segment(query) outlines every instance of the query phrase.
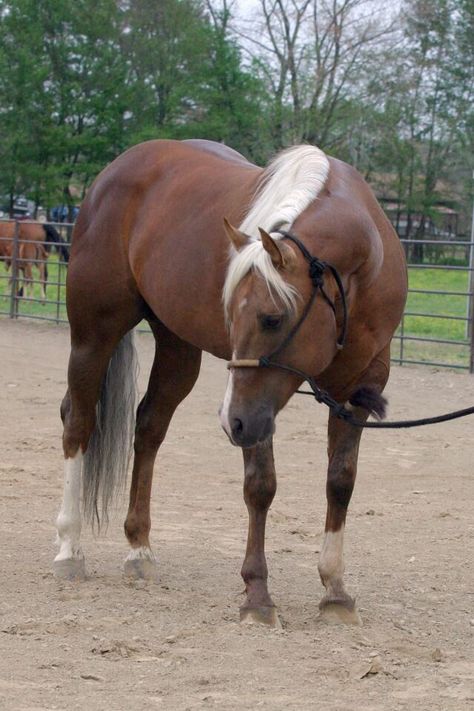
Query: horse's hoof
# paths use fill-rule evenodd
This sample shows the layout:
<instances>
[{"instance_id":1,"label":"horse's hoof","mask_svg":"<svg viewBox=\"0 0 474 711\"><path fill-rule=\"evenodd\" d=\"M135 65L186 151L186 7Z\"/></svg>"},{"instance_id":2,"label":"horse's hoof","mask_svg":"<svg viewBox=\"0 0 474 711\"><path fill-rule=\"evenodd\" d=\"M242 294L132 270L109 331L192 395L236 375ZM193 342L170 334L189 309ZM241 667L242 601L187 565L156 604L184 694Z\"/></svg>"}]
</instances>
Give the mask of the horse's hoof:
<instances>
[{"instance_id":1,"label":"horse's hoof","mask_svg":"<svg viewBox=\"0 0 474 711\"><path fill-rule=\"evenodd\" d=\"M55 577L63 580L76 581L85 580L86 576L85 563L84 557L79 557L77 558L55 559L53 563L53 570Z\"/></svg>"},{"instance_id":2,"label":"horse's hoof","mask_svg":"<svg viewBox=\"0 0 474 711\"><path fill-rule=\"evenodd\" d=\"M348 595L346 599L339 601L340 600L323 599L319 605L320 611L320 619L330 623L350 625L362 626L362 621L357 609L354 601Z\"/></svg>"},{"instance_id":3,"label":"horse's hoof","mask_svg":"<svg viewBox=\"0 0 474 711\"><path fill-rule=\"evenodd\" d=\"M240 610L240 622L246 624L257 624L264 625L276 629L283 629L277 613L275 606L262 606L257 608L241 607Z\"/></svg>"},{"instance_id":4,"label":"horse's hoof","mask_svg":"<svg viewBox=\"0 0 474 711\"><path fill-rule=\"evenodd\" d=\"M157 563L152 551L148 548L139 548L131 551L124 563L124 575L129 578L137 580L142 580L157 581L158 573Z\"/></svg>"}]
</instances>

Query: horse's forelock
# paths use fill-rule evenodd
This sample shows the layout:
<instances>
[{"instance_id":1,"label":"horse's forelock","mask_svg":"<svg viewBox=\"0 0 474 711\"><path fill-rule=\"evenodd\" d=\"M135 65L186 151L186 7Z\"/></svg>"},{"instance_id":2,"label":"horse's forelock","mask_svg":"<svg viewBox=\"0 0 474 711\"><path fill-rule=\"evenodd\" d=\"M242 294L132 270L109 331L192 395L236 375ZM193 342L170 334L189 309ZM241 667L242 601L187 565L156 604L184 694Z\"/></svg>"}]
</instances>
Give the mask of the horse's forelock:
<instances>
[{"instance_id":1,"label":"horse's forelock","mask_svg":"<svg viewBox=\"0 0 474 711\"><path fill-rule=\"evenodd\" d=\"M273 299L281 304L288 311L295 310L298 293L292 285L285 281L281 274L274 266L269 254L265 250L260 240L255 240L231 257L223 292L224 309L228 317L230 303L237 287L244 277L251 271L256 272L264 280Z\"/></svg>"}]
</instances>

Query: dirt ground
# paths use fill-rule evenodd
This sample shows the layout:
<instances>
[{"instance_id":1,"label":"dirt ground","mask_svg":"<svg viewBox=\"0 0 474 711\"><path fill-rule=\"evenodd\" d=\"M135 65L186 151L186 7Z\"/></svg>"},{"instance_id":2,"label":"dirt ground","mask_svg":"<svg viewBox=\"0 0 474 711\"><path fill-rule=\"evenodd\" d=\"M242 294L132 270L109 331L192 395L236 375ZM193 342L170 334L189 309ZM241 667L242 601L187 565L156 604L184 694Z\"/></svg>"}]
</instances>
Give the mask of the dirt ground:
<instances>
[{"instance_id":1,"label":"dirt ground","mask_svg":"<svg viewBox=\"0 0 474 711\"><path fill-rule=\"evenodd\" d=\"M229 445L215 414L225 389L225 364L206 356L198 384L176 415L158 461L153 498L153 544L161 565L159 583L127 582L120 573L127 546L122 530L126 502L114 516L106 536L98 539L83 531L89 579L81 585L56 581L50 570L55 551L53 525L62 493L61 429L58 410L64 390L69 335L66 328L0 320L0 434L1 438L0 483L2 572L0 587L0 708L9 711L55 709L142 710L247 709L344 711L402 709L422 711L474 709L474 514L473 418L411 431L365 432L361 449L359 474L346 530L346 588L356 596L364 624L361 628L331 625L318 619L318 602L323 593L316 567L325 513L325 410L307 398L294 398L277 420L276 451L279 489L270 513L267 540L270 586L284 628L279 631L238 624L238 612L243 587L239 573L245 545L246 513L242 498L241 452ZM387 390L392 418L422 416L473 404L474 377L457 373L395 367ZM153 353L151 336L138 336L142 391Z\"/></svg>"}]
</instances>

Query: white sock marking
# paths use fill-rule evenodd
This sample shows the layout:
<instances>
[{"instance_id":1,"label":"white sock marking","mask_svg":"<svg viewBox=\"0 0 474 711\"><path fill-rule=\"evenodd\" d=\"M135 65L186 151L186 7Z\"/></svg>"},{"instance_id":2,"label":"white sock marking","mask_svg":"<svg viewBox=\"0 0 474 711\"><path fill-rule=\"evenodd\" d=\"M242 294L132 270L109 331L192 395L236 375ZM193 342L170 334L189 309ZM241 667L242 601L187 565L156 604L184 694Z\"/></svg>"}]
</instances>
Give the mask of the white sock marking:
<instances>
[{"instance_id":1,"label":"white sock marking","mask_svg":"<svg viewBox=\"0 0 474 711\"><path fill-rule=\"evenodd\" d=\"M126 559L129 561L139 559L148 560L153 562L157 561L156 560L155 556L152 551L148 546L142 546L135 548L131 548L131 549Z\"/></svg>"},{"instance_id":2,"label":"white sock marking","mask_svg":"<svg viewBox=\"0 0 474 711\"><path fill-rule=\"evenodd\" d=\"M328 531L325 534L324 540L319 560L318 567L321 577L329 594L332 590L332 583L337 581L341 584L344 571L343 543L344 531L344 525L342 525L340 530L336 532Z\"/></svg>"},{"instance_id":3,"label":"white sock marking","mask_svg":"<svg viewBox=\"0 0 474 711\"><path fill-rule=\"evenodd\" d=\"M84 558L80 545L81 521L80 503L82 479L82 465L83 455L80 448L74 457L66 459L65 464L63 501L56 522L60 550L54 561L59 561L73 558L80 559Z\"/></svg>"}]
</instances>

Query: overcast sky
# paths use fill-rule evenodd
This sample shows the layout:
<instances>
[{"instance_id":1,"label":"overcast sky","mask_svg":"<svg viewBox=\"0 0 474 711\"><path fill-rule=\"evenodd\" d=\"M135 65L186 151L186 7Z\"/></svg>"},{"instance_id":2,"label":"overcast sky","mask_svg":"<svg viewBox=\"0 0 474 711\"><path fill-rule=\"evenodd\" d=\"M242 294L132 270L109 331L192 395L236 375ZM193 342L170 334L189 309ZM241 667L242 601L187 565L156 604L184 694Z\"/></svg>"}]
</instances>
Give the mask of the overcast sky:
<instances>
[{"instance_id":1,"label":"overcast sky","mask_svg":"<svg viewBox=\"0 0 474 711\"><path fill-rule=\"evenodd\" d=\"M248 13L252 11L258 4L258 0L237 0L237 4L239 15L244 16Z\"/></svg>"}]
</instances>

